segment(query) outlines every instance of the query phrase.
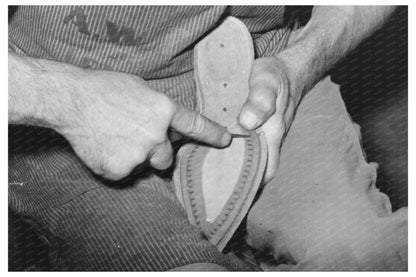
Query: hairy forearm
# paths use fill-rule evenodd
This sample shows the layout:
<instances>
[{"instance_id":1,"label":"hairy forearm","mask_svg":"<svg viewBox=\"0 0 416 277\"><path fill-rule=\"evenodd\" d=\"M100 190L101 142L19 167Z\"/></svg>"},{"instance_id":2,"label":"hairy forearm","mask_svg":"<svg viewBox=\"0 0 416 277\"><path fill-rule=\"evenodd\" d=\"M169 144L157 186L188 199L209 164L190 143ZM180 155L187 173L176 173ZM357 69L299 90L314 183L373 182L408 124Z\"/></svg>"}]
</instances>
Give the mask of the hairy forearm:
<instances>
[{"instance_id":1,"label":"hairy forearm","mask_svg":"<svg viewBox=\"0 0 416 277\"><path fill-rule=\"evenodd\" d=\"M345 56L363 40L369 36L383 24L394 10L394 7L382 6L320 6L313 9L311 18L307 25L296 33L290 42L287 49L278 55L285 63L289 69L290 73L291 83L295 86L290 89L299 96L301 96L314 86L331 67L338 61Z\"/></svg>"},{"instance_id":2,"label":"hairy forearm","mask_svg":"<svg viewBox=\"0 0 416 277\"><path fill-rule=\"evenodd\" d=\"M8 59L8 81L9 85L8 89L9 119L9 124L21 124L48 127L56 129L70 119L69 114L74 114L74 92L79 91L78 87L80 78L85 74L85 70L80 68L62 63L22 56L9 52Z\"/></svg>"}]
</instances>

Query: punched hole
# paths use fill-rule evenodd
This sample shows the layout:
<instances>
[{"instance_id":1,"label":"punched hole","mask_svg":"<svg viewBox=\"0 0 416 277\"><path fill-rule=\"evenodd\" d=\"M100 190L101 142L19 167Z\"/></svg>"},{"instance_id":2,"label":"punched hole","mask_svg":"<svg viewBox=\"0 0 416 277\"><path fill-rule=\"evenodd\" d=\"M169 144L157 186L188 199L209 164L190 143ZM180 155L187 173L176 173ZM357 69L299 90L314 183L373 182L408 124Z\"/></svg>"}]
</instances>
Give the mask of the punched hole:
<instances>
[{"instance_id":1,"label":"punched hole","mask_svg":"<svg viewBox=\"0 0 416 277\"><path fill-rule=\"evenodd\" d=\"M227 108L225 107L224 107L221 109L225 112L227 112Z\"/></svg>"},{"instance_id":2,"label":"punched hole","mask_svg":"<svg viewBox=\"0 0 416 277\"><path fill-rule=\"evenodd\" d=\"M223 83L223 87L225 88L229 85L227 83Z\"/></svg>"}]
</instances>

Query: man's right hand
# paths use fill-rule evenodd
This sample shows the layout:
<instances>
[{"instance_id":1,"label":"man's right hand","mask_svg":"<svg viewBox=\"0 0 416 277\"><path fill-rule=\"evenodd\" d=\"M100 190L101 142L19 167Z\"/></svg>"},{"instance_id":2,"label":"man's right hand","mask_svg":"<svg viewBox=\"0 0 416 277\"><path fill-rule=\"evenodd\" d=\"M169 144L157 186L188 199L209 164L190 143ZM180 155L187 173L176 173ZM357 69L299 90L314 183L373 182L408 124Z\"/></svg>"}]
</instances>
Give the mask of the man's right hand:
<instances>
[{"instance_id":1,"label":"man's right hand","mask_svg":"<svg viewBox=\"0 0 416 277\"><path fill-rule=\"evenodd\" d=\"M68 119L62 126L57 129L70 143L77 154L95 173L110 179L117 180L127 176L133 168L147 160L149 161L152 167L160 170L168 168L172 162L172 148L167 136L167 131L169 127L188 137L218 147L223 147L230 143L231 137L225 128L201 115L178 104L164 94L149 88L143 80L135 76L116 72L100 71L90 71L87 76L78 80L75 91L69 93L70 104L73 108L70 112L66 111Z\"/></svg>"}]
</instances>

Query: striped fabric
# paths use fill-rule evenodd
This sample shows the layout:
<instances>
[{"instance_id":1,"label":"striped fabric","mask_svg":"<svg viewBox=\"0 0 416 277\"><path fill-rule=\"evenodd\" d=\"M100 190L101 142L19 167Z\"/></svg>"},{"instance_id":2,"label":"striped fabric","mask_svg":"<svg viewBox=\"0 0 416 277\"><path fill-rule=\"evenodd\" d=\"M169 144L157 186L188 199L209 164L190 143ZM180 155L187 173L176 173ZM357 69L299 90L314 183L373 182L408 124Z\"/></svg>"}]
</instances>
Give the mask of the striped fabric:
<instances>
[{"instance_id":1,"label":"striped fabric","mask_svg":"<svg viewBox=\"0 0 416 277\"><path fill-rule=\"evenodd\" d=\"M9 130L9 206L15 212L29 218L31 222L52 249L50 256L53 270L164 270L192 263L207 262L219 264L231 270L248 270L252 269L233 256L220 254L187 219L185 213L175 198L171 181L161 178L150 172L134 175L122 182L108 183L93 175L78 158L64 139L49 130L17 126L11 126ZM272 55L281 50L289 33L283 26L284 7L279 6L245 7L202 6L21 6L9 24L9 46L18 53L32 57L59 61L94 70L112 70L137 75L147 80L149 85L159 91L164 92L192 110L196 107L195 85L193 77L193 46L227 15L235 16L244 22L252 34L257 56Z\"/></svg>"},{"instance_id":2,"label":"striped fabric","mask_svg":"<svg viewBox=\"0 0 416 277\"><path fill-rule=\"evenodd\" d=\"M283 27L284 6L246 6L236 7L214 6L72 6L23 6L18 9L9 26L9 42L16 52L38 58L51 59L91 69L120 71L139 76L148 81L149 85L159 91L164 92L184 105L192 109L196 108L195 84L193 78L193 45L217 25L220 20L228 15L235 16L244 22L253 36L257 56L271 55L281 50L283 41L289 34L288 29Z\"/></svg>"},{"instance_id":3,"label":"striped fabric","mask_svg":"<svg viewBox=\"0 0 416 277\"><path fill-rule=\"evenodd\" d=\"M12 126L9 129L10 147L9 168L9 207L17 214L24 216L50 248L49 256L50 270L63 271L162 271L189 264L202 262L219 264L230 270L256 270L250 266L245 264L233 255L224 255L213 246L198 229L190 224L184 211L175 196L172 182L155 174L146 168L146 172L136 172L120 182L111 183L94 176L75 154L68 143L60 136L47 129Z\"/></svg>"}]
</instances>

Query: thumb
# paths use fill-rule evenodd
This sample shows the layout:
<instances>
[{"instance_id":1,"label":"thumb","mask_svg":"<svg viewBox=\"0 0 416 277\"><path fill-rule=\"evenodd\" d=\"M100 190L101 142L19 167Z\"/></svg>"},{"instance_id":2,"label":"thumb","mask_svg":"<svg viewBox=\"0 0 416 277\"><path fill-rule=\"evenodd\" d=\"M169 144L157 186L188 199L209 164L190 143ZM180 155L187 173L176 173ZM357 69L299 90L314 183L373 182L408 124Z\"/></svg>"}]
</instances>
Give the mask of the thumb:
<instances>
[{"instance_id":1,"label":"thumb","mask_svg":"<svg viewBox=\"0 0 416 277\"><path fill-rule=\"evenodd\" d=\"M229 145L231 141L231 136L227 129L219 124L215 122L208 119L197 112L188 109L181 105L176 104L176 109L172 119L171 126L173 128L180 133L186 136L205 143L218 147L223 147Z\"/></svg>"},{"instance_id":2,"label":"thumb","mask_svg":"<svg viewBox=\"0 0 416 277\"><path fill-rule=\"evenodd\" d=\"M279 79L275 73L268 59L261 58L254 62L251 70L249 82L249 94L240 112L239 120L241 125L248 129L255 129L262 125L275 111L276 107L277 90L279 86Z\"/></svg>"},{"instance_id":3,"label":"thumb","mask_svg":"<svg viewBox=\"0 0 416 277\"><path fill-rule=\"evenodd\" d=\"M250 130L255 129L260 126L275 112L276 108L276 94L275 89L269 86L259 85L250 86L250 90L249 95L241 110L239 118L241 125Z\"/></svg>"}]
</instances>

